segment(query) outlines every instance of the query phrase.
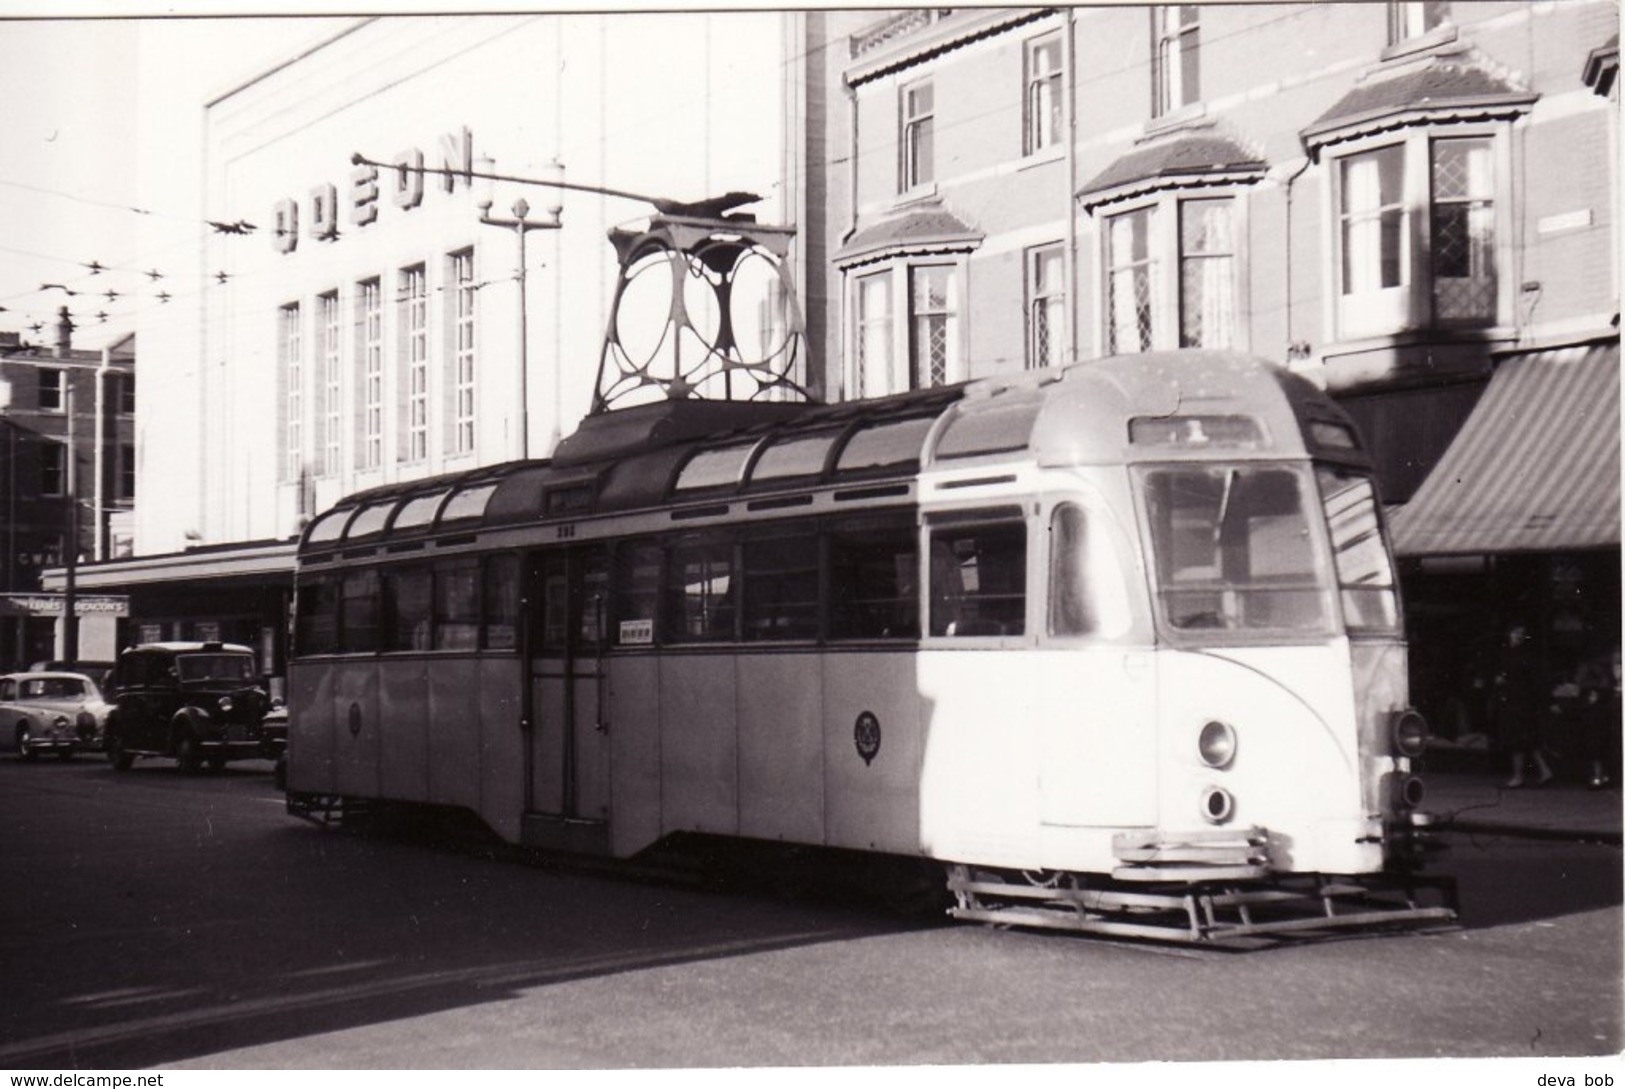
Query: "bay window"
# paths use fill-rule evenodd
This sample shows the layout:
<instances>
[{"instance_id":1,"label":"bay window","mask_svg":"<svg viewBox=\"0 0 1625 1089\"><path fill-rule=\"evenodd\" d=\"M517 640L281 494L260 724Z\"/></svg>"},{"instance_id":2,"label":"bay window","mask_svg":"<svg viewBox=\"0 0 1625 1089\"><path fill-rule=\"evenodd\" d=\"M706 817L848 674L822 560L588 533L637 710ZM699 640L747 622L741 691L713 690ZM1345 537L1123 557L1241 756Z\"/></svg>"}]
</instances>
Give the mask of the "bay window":
<instances>
[{"instance_id":1,"label":"bay window","mask_svg":"<svg viewBox=\"0 0 1625 1089\"><path fill-rule=\"evenodd\" d=\"M1494 325L1505 312L1499 261L1500 220L1505 202L1497 198L1506 152L1493 132L1440 136L1421 128L1401 141L1356 149L1333 160L1336 219L1336 327L1339 338L1391 334L1410 329Z\"/></svg>"},{"instance_id":2,"label":"bay window","mask_svg":"<svg viewBox=\"0 0 1625 1089\"><path fill-rule=\"evenodd\" d=\"M1102 240L1106 295L1105 352L1117 354L1176 348L1226 348L1240 345L1240 274L1237 242L1242 203L1231 196L1185 196L1175 192L1162 195L1149 204L1103 216Z\"/></svg>"}]
</instances>

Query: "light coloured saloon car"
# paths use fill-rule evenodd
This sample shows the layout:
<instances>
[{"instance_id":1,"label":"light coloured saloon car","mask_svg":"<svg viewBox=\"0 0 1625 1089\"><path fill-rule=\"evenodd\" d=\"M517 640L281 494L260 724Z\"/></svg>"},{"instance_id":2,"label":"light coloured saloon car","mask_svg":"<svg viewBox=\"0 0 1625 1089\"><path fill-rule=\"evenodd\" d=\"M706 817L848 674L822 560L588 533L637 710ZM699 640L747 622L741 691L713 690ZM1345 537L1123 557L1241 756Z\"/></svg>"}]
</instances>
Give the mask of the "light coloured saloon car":
<instances>
[{"instance_id":1,"label":"light coloured saloon car","mask_svg":"<svg viewBox=\"0 0 1625 1089\"><path fill-rule=\"evenodd\" d=\"M65 760L79 751L101 750L109 708L96 682L84 674L52 671L34 671L0 676L0 746L8 747L24 759L33 759L43 753L54 753Z\"/></svg>"}]
</instances>

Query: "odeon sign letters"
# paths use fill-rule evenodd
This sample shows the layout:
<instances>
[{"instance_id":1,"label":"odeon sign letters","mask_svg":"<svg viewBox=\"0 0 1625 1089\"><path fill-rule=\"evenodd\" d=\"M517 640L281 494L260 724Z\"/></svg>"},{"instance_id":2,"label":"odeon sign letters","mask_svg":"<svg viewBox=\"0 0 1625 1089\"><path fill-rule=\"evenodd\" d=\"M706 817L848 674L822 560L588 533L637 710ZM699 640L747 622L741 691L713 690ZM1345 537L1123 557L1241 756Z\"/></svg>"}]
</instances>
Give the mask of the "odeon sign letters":
<instances>
[{"instance_id":1,"label":"odeon sign letters","mask_svg":"<svg viewBox=\"0 0 1625 1089\"><path fill-rule=\"evenodd\" d=\"M471 131L465 126L456 132L443 135L439 140L440 165L426 172L424 151L416 147L396 154L382 184L378 166L360 164L352 169L348 181L347 199L349 220L352 226L365 226L377 221L382 188L387 187L389 200L398 208L408 210L419 206L423 199L427 174L435 175L443 192L452 193L460 180L464 185L472 185L473 149ZM339 235L338 193L334 183L314 185L308 193L306 235L320 241L331 241ZM300 204L290 196L274 203L272 245L279 254L296 251L300 235Z\"/></svg>"}]
</instances>

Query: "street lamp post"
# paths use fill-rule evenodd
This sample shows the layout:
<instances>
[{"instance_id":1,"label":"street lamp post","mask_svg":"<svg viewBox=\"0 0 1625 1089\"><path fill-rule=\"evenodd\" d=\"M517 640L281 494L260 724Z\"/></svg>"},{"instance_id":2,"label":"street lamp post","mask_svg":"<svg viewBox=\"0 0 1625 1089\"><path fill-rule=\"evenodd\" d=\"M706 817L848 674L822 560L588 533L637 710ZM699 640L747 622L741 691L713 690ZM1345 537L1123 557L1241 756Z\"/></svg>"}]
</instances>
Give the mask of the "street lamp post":
<instances>
[{"instance_id":1,"label":"street lamp post","mask_svg":"<svg viewBox=\"0 0 1625 1089\"><path fill-rule=\"evenodd\" d=\"M475 175L479 183L477 205L480 210L479 223L513 229L517 240L518 256L517 278L519 298L518 306L519 432L519 454L521 458L529 458L528 349L526 236L532 230L555 230L561 227L562 201L549 207L545 219L529 220L530 206L523 197L516 199L511 207L512 217L493 217L490 212L494 201L493 185L494 161L488 157L481 157ZM555 160L547 167L551 180L562 182L563 166Z\"/></svg>"}]
</instances>

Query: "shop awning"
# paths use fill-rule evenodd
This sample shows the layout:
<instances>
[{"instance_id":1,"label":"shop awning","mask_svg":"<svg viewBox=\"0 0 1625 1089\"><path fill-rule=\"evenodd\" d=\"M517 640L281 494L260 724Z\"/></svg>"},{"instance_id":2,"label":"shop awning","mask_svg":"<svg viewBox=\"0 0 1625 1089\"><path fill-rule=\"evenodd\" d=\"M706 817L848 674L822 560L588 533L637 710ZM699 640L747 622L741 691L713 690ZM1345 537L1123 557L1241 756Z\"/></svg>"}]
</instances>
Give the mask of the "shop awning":
<instances>
[{"instance_id":1,"label":"shop awning","mask_svg":"<svg viewBox=\"0 0 1625 1089\"><path fill-rule=\"evenodd\" d=\"M1392 518L1396 552L1402 556L1454 555L1560 551L1616 546L1620 543L1620 480L1619 343L1615 342L1524 352L1502 362L1469 419L1417 492Z\"/></svg>"}]
</instances>

